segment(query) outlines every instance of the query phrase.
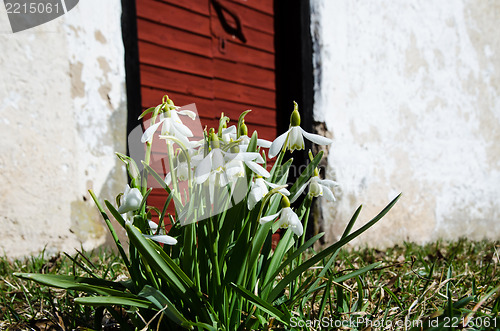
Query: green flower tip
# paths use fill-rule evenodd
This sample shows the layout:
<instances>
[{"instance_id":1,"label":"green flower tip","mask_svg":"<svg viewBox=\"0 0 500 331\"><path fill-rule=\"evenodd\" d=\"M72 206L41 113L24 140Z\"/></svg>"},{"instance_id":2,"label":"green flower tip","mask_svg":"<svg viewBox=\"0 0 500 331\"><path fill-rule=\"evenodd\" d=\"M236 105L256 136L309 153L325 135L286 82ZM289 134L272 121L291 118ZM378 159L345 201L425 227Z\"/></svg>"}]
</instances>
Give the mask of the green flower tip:
<instances>
[{"instance_id":1,"label":"green flower tip","mask_svg":"<svg viewBox=\"0 0 500 331\"><path fill-rule=\"evenodd\" d=\"M296 126L300 126L301 119L298 110L298 105L294 100L294 109L291 115L290 119L290 123L292 127Z\"/></svg>"},{"instance_id":2,"label":"green flower tip","mask_svg":"<svg viewBox=\"0 0 500 331\"><path fill-rule=\"evenodd\" d=\"M319 176L319 171L317 167L314 169L314 175L312 176Z\"/></svg>"},{"instance_id":3,"label":"green flower tip","mask_svg":"<svg viewBox=\"0 0 500 331\"><path fill-rule=\"evenodd\" d=\"M283 195L282 198L281 202L281 206L282 208L286 208L290 207L290 202L287 196Z\"/></svg>"}]
</instances>

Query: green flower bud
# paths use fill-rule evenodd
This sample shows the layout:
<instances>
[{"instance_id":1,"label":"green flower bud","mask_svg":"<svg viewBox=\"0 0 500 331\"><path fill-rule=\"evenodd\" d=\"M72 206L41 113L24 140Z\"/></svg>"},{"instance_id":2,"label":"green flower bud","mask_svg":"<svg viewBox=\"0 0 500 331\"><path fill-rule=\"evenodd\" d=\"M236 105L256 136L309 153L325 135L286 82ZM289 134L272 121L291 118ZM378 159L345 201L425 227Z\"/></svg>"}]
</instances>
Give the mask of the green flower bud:
<instances>
[{"instance_id":1,"label":"green flower bud","mask_svg":"<svg viewBox=\"0 0 500 331\"><path fill-rule=\"evenodd\" d=\"M218 136L215 133L213 129L210 129L210 137L212 149L219 148L220 148L220 144Z\"/></svg>"},{"instance_id":2,"label":"green flower bud","mask_svg":"<svg viewBox=\"0 0 500 331\"><path fill-rule=\"evenodd\" d=\"M294 109L291 115L290 120L290 124L292 127L296 126L300 126L301 119L298 110L298 105L294 100Z\"/></svg>"},{"instance_id":3,"label":"green flower bud","mask_svg":"<svg viewBox=\"0 0 500 331\"><path fill-rule=\"evenodd\" d=\"M242 122L238 129L238 137L243 136L247 136L248 134L248 129L245 123L244 122L243 120Z\"/></svg>"},{"instance_id":4,"label":"green flower bud","mask_svg":"<svg viewBox=\"0 0 500 331\"><path fill-rule=\"evenodd\" d=\"M235 145L231 147L231 153L239 153L240 151L239 146L237 145Z\"/></svg>"},{"instance_id":5,"label":"green flower bud","mask_svg":"<svg viewBox=\"0 0 500 331\"><path fill-rule=\"evenodd\" d=\"M281 203L281 207L284 208L290 207L290 202L288 198L289 197L287 197L283 195L282 198Z\"/></svg>"},{"instance_id":6,"label":"green flower bud","mask_svg":"<svg viewBox=\"0 0 500 331\"><path fill-rule=\"evenodd\" d=\"M319 171L317 167L314 169L314 175L312 176L319 176Z\"/></svg>"}]
</instances>

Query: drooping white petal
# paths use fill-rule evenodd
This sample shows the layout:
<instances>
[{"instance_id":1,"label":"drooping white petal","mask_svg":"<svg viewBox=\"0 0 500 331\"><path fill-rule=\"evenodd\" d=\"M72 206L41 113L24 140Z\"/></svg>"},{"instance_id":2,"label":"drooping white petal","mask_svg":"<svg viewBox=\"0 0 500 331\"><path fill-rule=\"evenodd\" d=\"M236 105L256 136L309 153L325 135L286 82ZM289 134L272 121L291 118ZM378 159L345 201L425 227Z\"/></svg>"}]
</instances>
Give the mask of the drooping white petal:
<instances>
[{"instance_id":1,"label":"drooping white petal","mask_svg":"<svg viewBox=\"0 0 500 331\"><path fill-rule=\"evenodd\" d=\"M292 203L296 201L304 191L308 185L311 180L309 180L301 186L297 191L293 197L290 201Z\"/></svg>"},{"instance_id":2,"label":"drooping white petal","mask_svg":"<svg viewBox=\"0 0 500 331\"><path fill-rule=\"evenodd\" d=\"M196 113L190 110L182 110L178 111L178 114L185 115L189 117L193 120L195 120L196 116Z\"/></svg>"},{"instance_id":3,"label":"drooping white petal","mask_svg":"<svg viewBox=\"0 0 500 331\"><path fill-rule=\"evenodd\" d=\"M218 172L222 171L222 170L224 166L224 156L222 150L218 148L215 148L217 149L213 149L210 153L212 154L212 167L211 169Z\"/></svg>"},{"instance_id":4,"label":"drooping white petal","mask_svg":"<svg viewBox=\"0 0 500 331\"><path fill-rule=\"evenodd\" d=\"M282 211L279 212L275 214L269 215L261 218L259 221L260 224L264 224L275 219L280 215Z\"/></svg>"},{"instance_id":5,"label":"drooping white petal","mask_svg":"<svg viewBox=\"0 0 500 331\"><path fill-rule=\"evenodd\" d=\"M226 160L230 160L249 161L254 161L254 160L259 163L264 163L264 161L262 157L259 153L255 152L246 152L232 153L228 152L224 154Z\"/></svg>"},{"instance_id":6,"label":"drooping white petal","mask_svg":"<svg viewBox=\"0 0 500 331\"><path fill-rule=\"evenodd\" d=\"M248 195L248 201L247 201L249 210L250 209L251 211L255 206L268 192L265 181L261 178L256 178L254 182L252 184L250 191Z\"/></svg>"},{"instance_id":7,"label":"drooping white petal","mask_svg":"<svg viewBox=\"0 0 500 331\"><path fill-rule=\"evenodd\" d=\"M178 132L179 133L183 136L186 137L193 137L193 133L192 132L187 126L182 123L173 123L173 125Z\"/></svg>"},{"instance_id":8,"label":"drooping white petal","mask_svg":"<svg viewBox=\"0 0 500 331\"><path fill-rule=\"evenodd\" d=\"M332 188L339 185L338 184L338 183L332 180L326 179L321 179L318 181L321 185L326 186Z\"/></svg>"},{"instance_id":9,"label":"drooping white petal","mask_svg":"<svg viewBox=\"0 0 500 331\"><path fill-rule=\"evenodd\" d=\"M268 156L271 158L275 157L281 150L286 140L287 136L290 131L291 130L289 130L284 133L276 138L272 143L269 150Z\"/></svg>"},{"instance_id":10,"label":"drooping white petal","mask_svg":"<svg viewBox=\"0 0 500 331\"><path fill-rule=\"evenodd\" d=\"M144 235L144 237L148 238L161 243L169 245L173 245L177 244L177 240L174 238L170 236L166 235Z\"/></svg>"},{"instance_id":11,"label":"drooping white petal","mask_svg":"<svg viewBox=\"0 0 500 331\"><path fill-rule=\"evenodd\" d=\"M141 142L143 143L150 142L152 139L154 134L158 128L162 123L164 120L159 121L159 122L152 125L147 129L146 129L141 138Z\"/></svg>"},{"instance_id":12,"label":"drooping white petal","mask_svg":"<svg viewBox=\"0 0 500 331\"><path fill-rule=\"evenodd\" d=\"M170 172L166 175L165 180L165 182L168 187L171 183L171 174Z\"/></svg>"},{"instance_id":13,"label":"drooping white petal","mask_svg":"<svg viewBox=\"0 0 500 331\"><path fill-rule=\"evenodd\" d=\"M323 186L323 190L324 196L327 200L334 202L332 201L336 201L336 199L334 195L328 186Z\"/></svg>"},{"instance_id":14,"label":"drooping white petal","mask_svg":"<svg viewBox=\"0 0 500 331\"><path fill-rule=\"evenodd\" d=\"M212 153L209 153L206 157L202 159L200 163L197 166L195 172L195 180L197 184L200 184L205 182L209 177L212 167Z\"/></svg>"},{"instance_id":15,"label":"drooping white petal","mask_svg":"<svg viewBox=\"0 0 500 331\"><path fill-rule=\"evenodd\" d=\"M266 181L264 181L267 185L273 189L274 189L279 187L280 189L278 191L287 196L291 195L290 194L290 193L286 188L285 189L286 185L280 185L276 184Z\"/></svg>"},{"instance_id":16,"label":"drooping white petal","mask_svg":"<svg viewBox=\"0 0 500 331\"><path fill-rule=\"evenodd\" d=\"M303 136L307 139L316 144L321 145L330 145L333 141L330 139L323 136L306 132L306 131L299 127L301 131Z\"/></svg>"},{"instance_id":17,"label":"drooping white petal","mask_svg":"<svg viewBox=\"0 0 500 331\"><path fill-rule=\"evenodd\" d=\"M229 178L229 180L234 182L237 178L246 176L245 175L245 169L243 165L242 161L237 160L233 160L225 164L226 172L226 173Z\"/></svg>"},{"instance_id":18,"label":"drooping white petal","mask_svg":"<svg viewBox=\"0 0 500 331\"><path fill-rule=\"evenodd\" d=\"M261 138L257 139L257 145L264 148L270 148L272 144L272 142L264 139L259 139Z\"/></svg>"},{"instance_id":19,"label":"drooping white petal","mask_svg":"<svg viewBox=\"0 0 500 331\"><path fill-rule=\"evenodd\" d=\"M245 163L253 172L262 177L266 178L270 177L270 173L264 168L255 162L251 161L245 161Z\"/></svg>"}]
</instances>

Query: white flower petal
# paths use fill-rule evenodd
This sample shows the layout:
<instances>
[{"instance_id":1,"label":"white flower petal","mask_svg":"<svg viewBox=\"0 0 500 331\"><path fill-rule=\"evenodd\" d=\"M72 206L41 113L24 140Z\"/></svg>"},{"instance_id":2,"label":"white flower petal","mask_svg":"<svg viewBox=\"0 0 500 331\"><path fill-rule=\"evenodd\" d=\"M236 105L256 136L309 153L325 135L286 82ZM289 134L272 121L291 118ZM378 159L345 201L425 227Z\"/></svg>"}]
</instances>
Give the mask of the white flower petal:
<instances>
[{"instance_id":1,"label":"white flower petal","mask_svg":"<svg viewBox=\"0 0 500 331\"><path fill-rule=\"evenodd\" d=\"M279 223L280 227L287 228L291 228L291 229L297 236L301 236L303 233L303 227L298 217L294 211L289 207L287 207L282 209L282 215L279 221Z\"/></svg>"},{"instance_id":2,"label":"white flower petal","mask_svg":"<svg viewBox=\"0 0 500 331\"><path fill-rule=\"evenodd\" d=\"M301 131L303 136L307 139L316 144L321 145L330 145L333 141L330 139L323 136L306 132L306 131L299 127Z\"/></svg>"},{"instance_id":3,"label":"white flower petal","mask_svg":"<svg viewBox=\"0 0 500 331\"><path fill-rule=\"evenodd\" d=\"M270 147L269 152L268 154L269 158L274 158L281 150L286 140L287 136L290 131L291 130L289 130L284 133L276 138L272 143Z\"/></svg>"},{"instance_id":4,"label":"white flower petal","mask_svg":"<svg viewBox=\"0 0 500 331\"><path fill-rule=\"evenodd\" d=\"M296 201L304 191L307 186L310 182L312 180L309 180L299 188L292 199L289 201L292 203Z\"/></svg>"},{"instance_id":5,"label":"white flower petal","mask_svg":"<svg viewBox=\"0 0 500 331\"><path fill-rule=\"evenodd\" d=\"M148 222L149 226L152 231L156 231L158 228L158 224L157 224L154 222L150 220L148 220Z\"/></svg>"},{"instance_id":6,"label":"white flower petal","mask_svg":"<svg viewBox=\"0 0 500 331\"><path fill-rule=\"evenodd\" d=\"M196 168L195 173L195 180L197 184L200 184L205 182L209 177L212 167L212 153L209 153L205 158L201 160L201 161Z\"/></svg>"},{"instance_id":7,"label":"white flower petal","mask_svg":"<svg viewBox=\"0 0 500 331\"><path fill-rule=\"evenodd\" d=\"M328 186L323 186L323 193L325 198L330 201L336 201L336 199L334 195Z\"/></svg>"},{"instance_id":8,"label":"white flower petal","mask_svg":"<svg viewBox=\"0 0 500 331\"><path fill-rule=\"evenodd\" d=\"M272 142L264 139L257 139L257 145L264 148L270 148L272 144Z\"/></svg>"},{"instance_id":9,"label":"white flower petal","mask_svg":"<svg viewBox=\"0 0 500 331\"><path fill-rule=\"evenodd\" d=\"M286 188L287 185L279 185L266 181L264 181L267 185L273 189L277 188L281 188L278 191L282 193L287 196L291 195L290 194L290 193Z\"/></svg>"},{"instance_id":10,"label":"white flower petal","mask_svg":"<svg viewBox=\"0 0 500 331\"><path fill-rule=\"evenodd\" d=\"M233 125L229 127L222 130L222 134L236 134L236 126Z\"/></svg>"},{"instance_id":11,"label":"white flower petal","mask_svg":"<svg viewBox=\"0 0 500 331\"><path fill-rule=\"evenodd\" d=\"M251 161L246 161L245 163L252 171L258 175L263 177L266 178L270 177L270 173L264 168L255 162Z\"/></svg>"},{"instance_id":12,"label":"white flower petal","mask_svg":"<svg viewBox=\"0 0 500 331\"><path fill-rule=\"evenodd\" d=\"M143 134L141 138L141 142L144 143L145 143L152 140L154 134L160 125L162 124L163 120L162 120L157 123L150 126Z\"/></svg>"},{"instance_id":13,"label":"white flower petal","mask_svg":"<svg viewBox=\"0 0 500 331\"><path fill-rule=\"evenodd\" d=\"M260 224L264 224L275 219L280 215L282 211L279 212L275 214L269 215L261 218L259 221Z\"/></svg>"},{"instance_id":14,"label":"white flower petal","mask_svg":"<svg viewBox=\"0 0 500 331\"><path fill-rule=\"evenodd\" d=\"M193 120L195 120L196 116L196 113L190 110L181 110L176 113L183 115L190 117Z\"/></svg>"},{"instance_id":15,"label":"white flower petal","mask_svg":"<svg viewBox=\"0 0 500 331\"><path fill-rule=\"evenodd\" d=\"M153 236L148 235L144 235L144 237L148 238L161 243L169 245L173 245L177 244L177 240L174 238L170 236L166 235L151 235Z\"/></svg>"},{"instance_id":16,"label":"white flower petal","mask_svg":"<svg viewBox=\"0 0 500 331\"><path fill-rule=\"evenodd\" d=\"M326 179L320 179L322 180L318 180L318 181L321 185L326 186L331 188L339 185L338 184L338 183L332 180Z\"/></svg>"},{"instance_id":17,"label":"white flower petal","mask_svg":"<svg viewBox=\"0 0 500 331\"><path fill-rule=\"evenodd\" d=\"M166 175L165 180L165 182L168 187L171 183L171 174L170 172Z\"/></svg>"},{"instance_id":18,"label":"white flower petal","mask_svg":"<svg viewBox=\"0 0 500 331\"><path fill-rule=\"evenodd\" d=\"M174 123L173 125L178 132L178 134L176 134L176 138L177 137L179 133L181 136L188 137L193 137L193 133L192 132L187 126L181 123Z\"/></svg>"},{"instance_id":19,"label":"white flower petal","mask_svg":"<svg viewBox=\"0 0 500 331\"><path fill-rule=\"evenodd\" d=\"M122 203L118 210L119 214L123 214L128 212L137 210L139 208L143 198L141 193L137 188L133 188L128 190L126 188L126 192L127 193L122 196Z\"/></svg>"},{"instance_id":20,"label":"white flower petal","mask_svg":"<svg viewBox=\"0 0 500 331\"><path fill-rule=\"evenodd\" d=\"M221 171L224 166L224 156L222 150L221 151L218 147L217 149L213 149L211 152L212 156L212 167L211 169L215 171Z\"/></svg>"}]
</instances>

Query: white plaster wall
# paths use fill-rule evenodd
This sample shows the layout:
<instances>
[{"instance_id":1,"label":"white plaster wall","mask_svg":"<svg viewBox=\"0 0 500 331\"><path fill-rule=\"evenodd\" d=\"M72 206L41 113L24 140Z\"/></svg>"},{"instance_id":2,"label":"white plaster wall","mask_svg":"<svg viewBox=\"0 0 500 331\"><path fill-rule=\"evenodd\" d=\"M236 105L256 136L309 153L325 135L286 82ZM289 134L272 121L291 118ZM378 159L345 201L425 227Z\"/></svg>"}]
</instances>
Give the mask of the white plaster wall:
<instances>
[{"instance_id":1,"label":"white plaster wall","mask_svg":"<svg viewBox=\"0 0 500 331\"><path fill-rule=\"evenodd\" d=\"M328 159L329 168L327 176L336 179L341 186L337 192L338 202L329 204L323 203L322 208L330 241L338 237L357 206L363 204L359 225L373 217L399 192L404 193L397 205L380 223L363 235L357 243L382 247L406 240L422 243L440 238L453 239L463 236L473 239L500 239L500 35L497 30L500 19L500 1L433 1L392 1L312 0L312 31L314 46L316 87L314 119L325 123L334 140Z\"/></svg>"},{"instance_id":2,"label":"white plaster wall","mask_svg":"<svg viewBox=\"0 0 500 331\"><path fill-rule=\"evenodd\" d=\"M126 130L126 108L124 54L121 32L121 0L84 0L63 16L38 27L13 34L10 29L4 5L0 5L0 181L0 254L16 257L38 252L43 249L52 252L64 250L71 253L75 247L93 248L105 242L107 231L87 191L92 188L98 196L110 198L124 187L126 180L124 169L116 162L115 151L125 152Z\"/></svg>"}]
</instances>

